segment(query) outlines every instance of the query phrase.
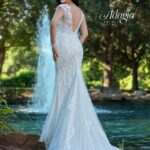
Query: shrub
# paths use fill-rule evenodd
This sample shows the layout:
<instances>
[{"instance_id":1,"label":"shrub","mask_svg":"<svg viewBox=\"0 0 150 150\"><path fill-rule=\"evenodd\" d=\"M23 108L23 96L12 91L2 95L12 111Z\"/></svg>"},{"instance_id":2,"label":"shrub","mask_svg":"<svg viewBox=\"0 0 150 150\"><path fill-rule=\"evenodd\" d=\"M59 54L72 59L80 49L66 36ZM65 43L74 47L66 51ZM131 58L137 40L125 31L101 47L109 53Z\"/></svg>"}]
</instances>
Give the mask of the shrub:
<instances>
[{"instance_id":1,"label":"shrub","mask_svg":"<svg viewBox=\"0 0 150 150\"><path fill-rule=\"evenodd\" d=\"M3 79L2 78L1 85L3 87L32 87L32 86L34 83L35 72L33 71L26 70L22 70L18 72L17 71L16 75Z\"/></svg>"},{"instance_id":2,"label":"shrub","mask_svg":"<svg viewBox=\"0 0 150 150\"><path fill-rule=\"evenodd\" d=\"M0 133L10 132L11 131L15 131L15 130L10 124L5 121L8 117L10 115L15 116L14 112L12 108L8 107L6 100L4 100L4 99L0 97Z\"/></svg>"}]
</instances>

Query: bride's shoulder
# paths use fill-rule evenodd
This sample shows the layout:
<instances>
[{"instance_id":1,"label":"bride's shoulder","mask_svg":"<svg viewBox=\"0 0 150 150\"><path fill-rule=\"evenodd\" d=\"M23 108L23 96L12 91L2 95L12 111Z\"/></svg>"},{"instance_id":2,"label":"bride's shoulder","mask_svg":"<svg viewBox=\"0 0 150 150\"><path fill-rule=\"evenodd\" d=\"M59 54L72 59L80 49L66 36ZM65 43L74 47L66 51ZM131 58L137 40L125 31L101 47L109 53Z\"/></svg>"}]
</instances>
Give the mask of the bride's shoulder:
<instances>
[{"instance_id":1,"label":"bride's shoulder","mask_svg":"<svg viewBox=\"0 0 150 150\"><path fill-rule=\"evenodd\" d=\"M84 14L84 11L78 6L77 6L80 11Z\"/></svg>"},{"instance_id":2,"label":"bride's shoulder","mask_svg":"<svg viewBox=\"0 0 150 150\"><path fill-rule=\"evenodd\" d=\"M64 10L68 8L68 5L66 4L60 4L55 8L59 8L60 7L64 9Z\"/></svg>"}]
</instances>

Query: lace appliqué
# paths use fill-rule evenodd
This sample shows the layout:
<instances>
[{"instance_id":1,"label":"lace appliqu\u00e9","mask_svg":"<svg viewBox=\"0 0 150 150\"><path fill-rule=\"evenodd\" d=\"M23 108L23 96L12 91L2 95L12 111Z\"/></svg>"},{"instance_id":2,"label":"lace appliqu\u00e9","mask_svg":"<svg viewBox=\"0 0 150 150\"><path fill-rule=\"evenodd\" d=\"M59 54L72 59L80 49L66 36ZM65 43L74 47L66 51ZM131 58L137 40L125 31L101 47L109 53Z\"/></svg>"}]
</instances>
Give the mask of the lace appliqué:
<instances>
[{"instance_id":1,"label":"lace appliqu\u00e9","mask_svg":"<svg viewBox=\"0 0 150 150\"><path fill-rule=\"evenodd\" d=\"M92 125L91 121L87 120L86 119L85 123L88 130L88 132L91 128L91 124Z\"/></svg>"},{"instance_id":2,"label":"lace appliqu\u00e9","mask_svg":"<svg viewBox=\"0 0 150 150\"><path fill-rule=\"evenodd\" d=\"M69 130L71 131L67 133L65 142L66 148L66 150L70 150L70 144L71 142L70 141L74 135L75 133L75 128L73 127Z\"/></svg>"},{"instance_id":3,"label":"lace appliqu\u00e9","mask_svg":"<svg viewBox=\"0 0 150 150\"><path fill-rule=\"evenodd\" d=\"M64 9L65 13L64 17L61 19L58 26L59 30L61 30L62 32L66 32L69 33L73 31L71 29L72 25L72 15L70 10L70 6L66 4L61 4L57 7L60 7Z\"/></svg>"},{"instance_id":4,"label":"lace appliqu\u00e9","mask_svg":"<svg viewBox=\"0 0 150 150\"><path fill-rule=\"evenodd\" d=\"M75 102L74 98L69 104L68 107L69 111L71 111L73 108ZM70 113L71 112L69 112L69 113Z\"/></svg>"}]
</instances>

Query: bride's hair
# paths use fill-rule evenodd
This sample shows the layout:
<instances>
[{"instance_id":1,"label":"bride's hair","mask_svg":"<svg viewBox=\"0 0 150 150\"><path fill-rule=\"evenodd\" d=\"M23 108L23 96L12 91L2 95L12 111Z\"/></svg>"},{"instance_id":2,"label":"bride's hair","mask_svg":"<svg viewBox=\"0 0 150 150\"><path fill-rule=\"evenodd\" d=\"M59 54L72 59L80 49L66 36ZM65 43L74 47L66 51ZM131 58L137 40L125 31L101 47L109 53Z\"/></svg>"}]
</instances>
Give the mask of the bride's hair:
<instances>
[{"instance_id":1,"label":"bride's hair","mask_svg":"<svg viewBox=\"0 0 150 150\"><path fill-rule=\"evenodd\" d=\"M72 0L72 2L78 6L79 6L79 0ZM60 0L56 0L57 4L57 5L61 4L61 1Z\"/></svg>"}]
</instances>

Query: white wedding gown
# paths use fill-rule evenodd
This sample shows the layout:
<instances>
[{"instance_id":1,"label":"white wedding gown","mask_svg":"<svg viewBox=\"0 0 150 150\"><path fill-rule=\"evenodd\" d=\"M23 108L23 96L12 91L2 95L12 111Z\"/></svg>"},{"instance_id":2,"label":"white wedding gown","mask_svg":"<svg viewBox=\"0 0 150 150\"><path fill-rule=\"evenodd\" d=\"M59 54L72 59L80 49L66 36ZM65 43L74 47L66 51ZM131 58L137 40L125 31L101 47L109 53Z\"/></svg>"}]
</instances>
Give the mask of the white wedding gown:
<instances>
[{"instance_id":1,"label":"white wedding gown","mask_svg":"<svg viewBox=\"0 0 150 150\"><path fill-rule=\"evenodd\" d=\"M82 21L83 17L83 13L79 24L75 31L72 31L72 15L69 4L61 4L56 7L62 7L65 11L65 15L63 19L59 23L57 28L56 37L56 42L59 56L55 64L56 66L56 77L53 101L51 108L49 111L43 127L42 133L39 140L40 142L44 142L47 150L120 150L120 149L110 144L110 143L103 129L95 111L88 92L82 73L81 68L83 56L83 48L77 33Z\"/></svg>"}]
</instances>

